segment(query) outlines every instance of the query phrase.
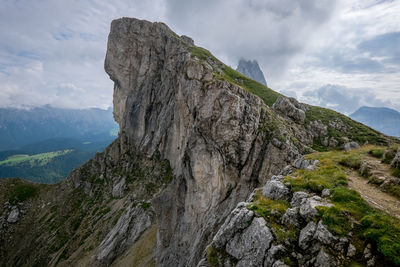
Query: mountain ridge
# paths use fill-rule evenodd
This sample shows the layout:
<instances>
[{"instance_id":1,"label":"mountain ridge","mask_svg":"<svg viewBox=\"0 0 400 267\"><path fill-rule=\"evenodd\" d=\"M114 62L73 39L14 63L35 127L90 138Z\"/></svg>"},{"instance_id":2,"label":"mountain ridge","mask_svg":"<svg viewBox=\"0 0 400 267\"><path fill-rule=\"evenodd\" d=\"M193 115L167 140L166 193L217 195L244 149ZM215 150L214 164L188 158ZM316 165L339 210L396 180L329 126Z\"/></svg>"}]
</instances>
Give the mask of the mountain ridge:
<instances>
[{"instance_id":1,"label":"mountain ridge","mask_svg":"<svg viewBox=\"0 0 400 267\"><path fill-rule=\"evenodd\" d=\"M369 107L363 106L353 113L349 115L349 117L367 125L380 131L388 135L393 136L400 137L400 113L396 110L384 107Z\"/></svg>"},{"instance_id":2,"label":"mountain ridge","mask_svg":"<svg viewBox=\"0 0 400 267\"><path fill-rule=\"evenodd\" d=\"M32 188L31 198L25 198L21 207L3 208L2 212L12 219L11 210L22 209L25 213L18 223L6 223L2 229L5 237L0 243L0 256L7 264L25 266L30 264L67 266L74 265L108 266L128 258L141 243L150 247L137 265L147 262L159 266L212 266L216 259L253 266L260 262L243 256L253 254L243 250L225 252L224 247L227 241L240 240L239 233L242 229L255 234L268 232L261 218L247 208L247 201L258 188L272 181L272 177L296 162L305 165L302 155L320 149L330 150L355 146L355 140L385 145L396 141L333 111L303 104L294 99L285 97L229 68L203 48L196 47L190 39L178 36L165 25L131 18L121 18L112 22L108 41L105 68L114 84L114 116L120 127L119 137L102 153L98 153L84 165L74 170L65 181L53 186L23 185ZM1 184L11 202L15 204L15 192L11 190L22 185L18 181L8 180ZM319 248L306 259L311 264L328 253ZM249 214L232 226L228 222L238 214ZM259 253L260 259L266 257L266 250ZM319 185L308 185L320 192ZM267 234L270 239L277 240L276 235ZM7 247L4 240L11 240ZM221 245L212 249L216 242ZM146 241L147 236L156 236ZM10 249L18 246L18 251Z\"/></svg>"}]
</instances>

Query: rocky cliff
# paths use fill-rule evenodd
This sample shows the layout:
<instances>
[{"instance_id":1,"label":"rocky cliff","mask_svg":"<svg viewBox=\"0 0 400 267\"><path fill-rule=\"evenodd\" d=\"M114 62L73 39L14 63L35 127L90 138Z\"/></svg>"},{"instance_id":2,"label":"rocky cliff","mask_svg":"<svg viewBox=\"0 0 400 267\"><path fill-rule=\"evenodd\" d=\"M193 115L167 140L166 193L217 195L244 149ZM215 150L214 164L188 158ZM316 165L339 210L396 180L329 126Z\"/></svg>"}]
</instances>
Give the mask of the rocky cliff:
<instances>
[{"instance_id":1,"label":"rocky cliff","mask_svg":"<svg viewBox=\"0 0 400 267\"><path fill-rule=\"evenodd\" d=\"M251 60L240 59L236 70L246 76L266 86L267 86L267 82L266 81L263 73L259 66L258 62L255 60L251 61Z\"/></svg>"},{"instance_id":2,"label":"rocky cliff","mask_svg":"<svg viewBox=\"0 0 400 267\"><path fill-rule=\"evenodd\" d=\"M339 147L351 141L378 143L384 144L389 141L387 137L332 111L306 105L285 97L229 68L204 49L196 46L189 37L176 35L165 24L127 18L112 21L108 42L105 69L114 83L114 116L120 127L119 137L107 149L76 170L61 184L41 189L20 205L30 205L26 215L17 223L4 223L1 256L6 264L31 265L87 265L102 266L132 264L136 266L194 266L207 263L205 259L209 245L219 241L218 236L234 237L233 230L224 230L232 217L231 211L242 214L240 203L247 200L255 188L262 186L274 175L305 153ZM265 249L269 248L273 234L263 227L264 219L256 218L247 231L266 236ZM248 255L235 245L242 244L241 237L234 241L230 241L233 255ZM6 241L17 233L21 234L10 243L19 250L7 249ZM38 227L32 235L23 235L30 230L27 220ZM7 215L15 203L10 203L2 212ZM245 219L251 220L255 217L246 211ZM37 245L32 251L26 244L31 242ZM15 196L12 189L8 195ZM21 183L26 187L37 187Z\"/></svg>"}]
</instances>

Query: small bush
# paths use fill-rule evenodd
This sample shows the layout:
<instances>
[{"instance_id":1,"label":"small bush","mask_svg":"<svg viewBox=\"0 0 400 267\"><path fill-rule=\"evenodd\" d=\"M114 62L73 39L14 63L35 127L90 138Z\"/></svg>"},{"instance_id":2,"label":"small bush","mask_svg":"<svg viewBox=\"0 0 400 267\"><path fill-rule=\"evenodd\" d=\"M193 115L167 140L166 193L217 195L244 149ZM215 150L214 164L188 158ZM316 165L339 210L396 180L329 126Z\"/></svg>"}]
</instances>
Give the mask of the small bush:
<instances>
[{"instance_id":1,"label":"small bush","mask_svg":"<svg viewBox=\"0 0 400 267\"><path fill-rule=\"evenodd\" d=\"M374 214L365 216L361 221L361 223L364 228L364 236L372 241L377 245L377 249L383 254L385 258L397 265L400 265L400 226L395 219L383 214Z\"/></svg>"},{"instance_id":2,"label":"small bush","mask_svg":"<svg viewBox=\"0 0 400 267\"><path fill-rule=\"evenodd\" d=\"M141 207L145 210L147 210L150 206L151 204L148 202L143 202L141 205Z\"/></svg>"},{"instance_id":3,"label":"small bush","mask_svg":"<svg viewBox=\"0 0 400 267\"><path fill-rule=\"evenodd\" d=\"M400 178L400 169L394 168L392 168L391 173L393 176Z\"/></svg>"},{"instance_id":4,"label":"small bush","mask_svg":"<svg viewBox=\"0 0 400 267\"><path fill-rule=\"evenodd\" d=\"M320 215L323 222L328 228L330 231L338 235L343 236L347 235L347 234L351 229L351 228L348 215L344 211L339 208L335 206L331 207L317 207L319 214Z\"/></svg>"},{"instance_id":5,"label":"small bush","mask_svg":"<svg viewBox=\"0 0 400 267\"><path fill-rule=\"evenodd\" d=\"M384 150L382 149L371 149L368 153L374 157L378 158L382 158L384 154Z\"/></svg>"},{"instance_id":6,"label":"small bush","mask_svg":"<svg viewBox=\"0 0 400 267\"><path fill-rule=\"evenodd\" d=\"M352 154L350 155L345 157L340 160L339 163L340 164L344 166L352 168L356 170L357 170L360 168L361 162L361 156L356 154Z\"/></svg>"}]
</instances>

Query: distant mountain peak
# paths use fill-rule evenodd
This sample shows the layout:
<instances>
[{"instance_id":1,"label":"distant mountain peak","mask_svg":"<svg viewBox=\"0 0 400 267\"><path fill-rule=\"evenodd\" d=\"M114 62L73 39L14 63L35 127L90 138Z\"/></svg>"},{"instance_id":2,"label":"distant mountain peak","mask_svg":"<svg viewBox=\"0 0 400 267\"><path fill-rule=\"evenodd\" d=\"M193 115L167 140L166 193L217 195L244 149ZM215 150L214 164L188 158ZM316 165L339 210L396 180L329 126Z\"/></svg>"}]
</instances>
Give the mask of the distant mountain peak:
<instances>
[{"instance_id":1,"label":"distant mountain peak","mask_svg":"<svg viewBox=\"0 0 400 267\"><path fill-rule=\"evenodd\" d=\"M246 76L267 86L267 82L266 81L263 73L257 61L256 60L252 60L240 59L239 62L238 66L236 70Z\"/></svg>"}]
</instances>

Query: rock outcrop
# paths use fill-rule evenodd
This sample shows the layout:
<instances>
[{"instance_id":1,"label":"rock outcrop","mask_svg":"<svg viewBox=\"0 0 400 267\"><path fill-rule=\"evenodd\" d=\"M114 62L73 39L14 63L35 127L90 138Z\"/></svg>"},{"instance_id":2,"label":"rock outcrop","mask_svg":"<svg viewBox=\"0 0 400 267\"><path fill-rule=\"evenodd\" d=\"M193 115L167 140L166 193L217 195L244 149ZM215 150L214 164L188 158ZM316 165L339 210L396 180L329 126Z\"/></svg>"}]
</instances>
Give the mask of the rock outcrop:
<instances>
[{"instance_id":1,"label":"rock outcrop","mask_svg":"<svg viewBox=\"0 0 400 267\"><path fill-rule=\"evenodd\" d=\"M304 105L300 104L297 100L293 98L289 98L280 96L275 103L274 102L273 108L281 112L285 115L293 119L296 123L303 124L306 117L305 113L306 109Z\"/></svg>"},{"instance_id":2,"label":"rock outcrop","mask_svg":"<svg viewBox=\"0 0 400 267\"><path fill-rule=\"evenodd\" d=\"M314 139L327 137L330 128L351 129L345 123L332 125L320 121L318 108L314 107L309 119L307 113L311 107L290 98L265 95L272 91L267 88L249 88L245 81L228 76L234 72L204 49L196 46L191 38L177 35L164 24L128 18L121 18L112 22L104 68L114 83L114 116L120 127L119 137L102 153L98 153L88 162L72 172L64 182L42 190L32 197L27 214L14 223L4 222L12 209L2 212L2 220L11 230L0 240L12 240L10 247L20 247L18 251L0 250L0 255L6 264L16 266L33 265L96 266L123 265L124 259L139 266L207 266L214 263L227 266L285 266L287 259L309 266L322 266L324 262L335 264L343 253L352 254L352 250L346 251L348 244L330 233L317 217L319 206L330 208L329 194L324 194L324 198L308 192L294 192L284 181L284 176L301 167L308 171L318 167L318 162L304 159L300 155L313 151ZM276 220L273 224L255 211L254 204L260 194L269 201L283 202L290 206L282 213L270 214ZM274 227L283 224L288 227L291 245L286 244ZM31 234L29 225L34 225L35 232ZM18 230L17 238L12 239L14 230ZM139 258L137 250L146 255ZM347 138L345 129L340 135ZM262 192L253 191L262 186ZM299 243L305 250L299 252Z\"/></svg>"},{"instance_id":3,"label":"rock outcrop","mask_svg":"<svg viewBox=\"0 0 400 267\"><path fill-rule=\"evenodd\" d=\"M400 147L399 147L396 154L391 163L391 167L394 168L400 169Z\"/></svg>"}]
</instances>

